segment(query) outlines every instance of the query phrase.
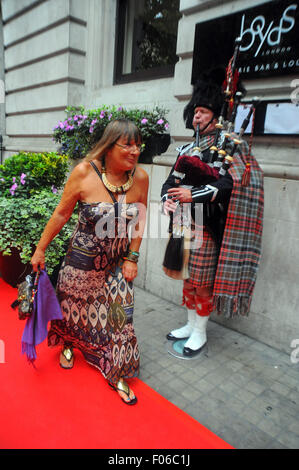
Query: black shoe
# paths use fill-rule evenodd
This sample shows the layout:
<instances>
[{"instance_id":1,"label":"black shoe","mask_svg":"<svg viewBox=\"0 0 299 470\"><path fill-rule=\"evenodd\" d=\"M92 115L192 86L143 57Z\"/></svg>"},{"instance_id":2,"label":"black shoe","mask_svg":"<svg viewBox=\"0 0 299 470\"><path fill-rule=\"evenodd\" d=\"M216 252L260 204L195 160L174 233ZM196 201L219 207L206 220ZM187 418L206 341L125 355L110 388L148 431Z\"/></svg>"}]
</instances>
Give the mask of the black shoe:
<instances>
[{"instance_id":1,"label":"black shoe","mask_svg":"<svg viewBox=\"0 0 299 470\"><path fill-rule=\"evenodd\" d=\"M172 334L171 332L166 335L167 340L173 341L180 340L184 340L189 338L190 337L186 337L178 338L173 335Z\"/></svg>"},{"instance_id":2,"label":"black shoe","mask_svg":"<svg viewBox=\"0 0 299 470\"><path fill-rule=\"evenodd\" d=\"M195 350L191 349L192 348L184 347L183 350L183 355L187 357L193 357L201 352L201 350L205 347L207 343L203 343L205 344L201 346L201 347Z\"/></svg>"}]
</instances>

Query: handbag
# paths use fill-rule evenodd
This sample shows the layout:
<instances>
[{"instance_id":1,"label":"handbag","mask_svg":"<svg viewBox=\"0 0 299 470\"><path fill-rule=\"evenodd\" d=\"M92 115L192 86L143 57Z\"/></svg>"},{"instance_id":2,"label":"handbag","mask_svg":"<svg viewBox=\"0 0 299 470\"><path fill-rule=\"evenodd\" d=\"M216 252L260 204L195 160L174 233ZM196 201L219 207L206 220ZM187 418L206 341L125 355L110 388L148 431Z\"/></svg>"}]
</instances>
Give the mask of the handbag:
<instances>
[{"instance_id":1,"label":"handbag","mask_svg":"<svg viewBox=\"0 0 299 470\"><path fill-rule=\"evenodd\" d=\"M167 244L163 262L163 266L168 269L177 271L181 271L183 266L184 254L184 237L183 233L177 233L173 231L170 235L169 240Z\"/></svg>"},{"instance_id":2,"label":"handbag","mask_svg":"<svg viewBox=\"0 0 299 470\"><path fill-rule=\"evenodd\" d=\"M181 223L173 223L173 217L171 213L170 222L170 236L167 244L163 262L163 269L166 275L174 279L187 279L189 276L188 267L190 240L190 236L189 229Z\"/></svg>"},{"instance_id":3,"label":"handbag","mask_svg":"<svg viewBox=\"0 0 299 470\"><path fill-rule=\"evenodd\" d=\"M32 313L34 300L37 290L38 282L40 274L40 270L32 273L26 276L25 280L18 285L18 296L17 300L12 303L11 306L14 310L18 306L18 314L20 320L24 320L30 317Z\"/></svg>"}]
</instances>

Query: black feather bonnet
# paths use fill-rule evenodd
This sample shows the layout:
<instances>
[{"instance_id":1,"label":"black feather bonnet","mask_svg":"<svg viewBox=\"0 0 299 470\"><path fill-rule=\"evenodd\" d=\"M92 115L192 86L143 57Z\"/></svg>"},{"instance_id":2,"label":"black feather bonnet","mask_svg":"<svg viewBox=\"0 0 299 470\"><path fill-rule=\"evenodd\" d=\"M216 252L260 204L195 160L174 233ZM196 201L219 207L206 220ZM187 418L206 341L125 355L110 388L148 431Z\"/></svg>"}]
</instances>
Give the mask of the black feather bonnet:
<instances>
[{"instance_id":1,"label":"black feather bonnet","mask_svg":"<svg viewBox=\"0 0 299 470\"><path fill-rule=\"evenodd\" d=\"M213 112L215 117L219 117L224 99L224 95L222 87L224 80L225 82L226 75L225 68L219 67L210 70L202 74L193 87L193 91L191 99L184 109L183 117L186 125L186 128L193 129L192 123L194 115L195 108L201 106L209 109Z\"/></svg>"}]
</instances>

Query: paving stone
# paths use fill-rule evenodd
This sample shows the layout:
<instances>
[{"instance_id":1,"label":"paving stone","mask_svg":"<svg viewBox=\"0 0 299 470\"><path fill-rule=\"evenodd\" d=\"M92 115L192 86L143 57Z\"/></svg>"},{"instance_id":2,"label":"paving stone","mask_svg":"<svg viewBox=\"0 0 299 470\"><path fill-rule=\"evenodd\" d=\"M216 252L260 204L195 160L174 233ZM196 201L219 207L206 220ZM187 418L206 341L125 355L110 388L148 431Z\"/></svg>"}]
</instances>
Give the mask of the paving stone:
<instances>
[{"instance_id":1,"label":"paving stone","mask_svg":"<svg viewBox=\"0 0 299 470\"><path fill-rule=\"evenodd\" d=\"M249 406L243 410L241 415L249 422L255 425L256 425L264 418L264 414L260 411L258 411Z\"/></svg>"},{"instance_id":2,"label":"paving stone","mask_svg":"<svg viewBox=\"0 0 299 470\"><path fill-rule=\"evenodd\" d=\"M230 369L225 366L222 366L217 368L212 372L211 372L205 376L205 379L211 383L215 385L218 385L231 379L230 378L232 373Z\"/></svg>"},{"instance_id":3,"label":"paving stone","mask_svg":"<svg viewBox=\"0 0 299 470\"><path fill-rule=\"evenodd\" d=\"M258 423L258 428L265 432L274 438L281 432L281 426L274 421L269 417L267 416Z\"/></svg>"},{"instance_id":4,"label":"paving stone","mask_svg":"<svg viewBox=\"0 0 299 470\"><path fill-rule=\"evenodd\" d=\"M298 385L298 378L299 374L298 365L296 364L289 364L289 367L286 368L286 366L282 366L286 372L289 376L294 378L297 382Z\"/></svg>"},{"instance_id":5,"label":"paving stone","mask_svg":"<svg viewBox=\"0 0 299 470\"><path fill-rule=\"evenodd\" d=\"M221 402L221 403L226 404L230 397L230 395L229 395L219 388L217 387L215 388L214 388L210 391L209 392L209 396L215 398Z\"/></svg>"},{"instance_id":6,"label":"paving stone","mask_svg":"<svg viewBox=\"0 0 299 470\"><path fill-rule=\"evenodd\" d=\"M236 372L231 375L230 380L239 385L239 386L243 386L247 385L250 380L250 378L244 369L244 367L237 372Z\"/></svg>"},{"instance_id":7,"label":"paving stone","mask_svg":"<svg viewBox=\"0 0 299 470\"><path fill-rule=\"evenodd\" d=\"M159 363L163 368L167 368L171 366L175 362L173 356L171 356L168 354L164 356L159 360Z\"/></svg>"},{"instance_id":8,"label":"paving stone","mask_svg":"<svg viewBox=\"0 0 299 470\"><path fill-rule=\"evenodd\" d=\"M299 366L291 363L290 355L270 347L212 321L208 322L208 346L198 358L189 361L176 358L168 353L165 336L168 331L185 323L186 313L185 309L159 298L152 294L137 288L135 292L135 328L139 343L141 355L140 379L166 398L234 447L238 449L291 449L299 447Z\"/></svg>"},{"instance_id":9,"label":"paving stone","mask_svg":"<svg viewBox=\"0 0 299 470\"><path fill-rule=\"evenodd\" d=\"M279 379L284 373L282 369L277 367L276 369L275 366L266 366L266 368L262 371L261 375L266 378L273 380Z\"/></svg>"},{"instance_id":10,"label":"paving stone","mask_svg":"<svg viewBox=\"0 0 299 470\"><path fill-rule=\"evenodd\" d=\"M239 361L232 359L227 359L226 364L225 364L227 368L233 371L233 372L237 372L238 370L242 369L243 365Z\"/></svg>"},{"instance_id":11,"label":"paving stone","mask_svg":"<svg viewBox=\"0 0 299 470\"><path fill-rule=\"evenodd\" d=\"M247 405L255 398L255 394L253 394L253 393L243 389L239 389L234 395L234 397L239 399L241 401Z\"/></svg>"},{"instance_id":12,"label":"paving stone","mask_svg":"<svg viewBox=\"0 0 299 470\"><path fill-rule=\"evenodd\" d=\"M152 362L148 363L146 368L148 372L155 373L160 371L161 367L157 362Z\"/></svg>"},{"instance_id":13,"label":"paving stone","mask_svg":"<svg viewBox=\"0 0 299 470\"><path fill-rule=\"evenodd\" d=\"M240 445L239 445L238 449L265 449L270 442L271 442L273 438L268 434L263 431L253 427L250 433L240 433L241 437L242 436Z\"/></svg>"},{"instance_id":14,"label":"paving stone","mask_svg":"<svg viewBox=\"0 0 299 470\"><path fill-rule=\"evenodd\" d=\"M280 403L284 397L278 393L271 389L265 389L259 396L260 398L265 400L271 402L272 405L276 405Z\"/></svg>"},{"instance_id":15,"label":"paving stone","mask_svg":"<svg viewBox=\"0 0 299 470\"><path fill-rule=\"evenodd\" d=\"M206 413L201 411L200 418L200 423L204 426L206 427L218 436L223 438L224 440L224 433L226 426L225 420L220 416L216 416L210 413Z\"/></svg>"},{"instance_id":16,"label":"paving stone","mask_svg":"<svg viewBox=\"0 0 299 470\"><path fill-rule=\"evenodd\" d=\"M256 398L251 402L250 406L254 409L259 412L264 416L269 416L274 421L281 426L282 429L284 429L291 423L293 419L291 414L281 406L277 406L271 405L271 402L264 400L260 398Z\"/></svg>"},{"instance_id":17,"label":"paving stone","mask_svg":"<svg viewBox=\"0 0 299 470\"><path fill-rule=\"evenodd\" d=\"M176 393L181 394L186 390L190 390L191 388L191 392L193 387L192 387L176 377L167 382L167 386L173 389Z\"/></svg>"},{"instance_id":18,"label":"paving stone","mask_svg":"<svg viewBox=\"0 0 299 470\"><path fill-rule=\"evenodd\" d=\"M204 393L208 393L212 390L214 389L214 385L207 381L208 380L202 379L193 385L197 388L196 389Z\"/></svg>"},{"instance_id":19,"label":"paving stone","mask_svg":"<svg viewBox=\"0 0 299 470\"><path fill-rule=\"evenodd\" d=\"M202 396L202 393L199 391L191 388L187 388L181 392L181 395L188 400L194 402L195 400L199 400Z\"/></svg>"},{"instance_id":20,"label":"paving stone","mask_svg":"<svg viewBox=\"0 0 299 470\"><path fill-rule=\"evenodd\" d=\"M287 373L277 379L278 382L288 386L291 388L292 388L298 392L299 392L299 376L297 379L294 377L293 377Z\"/></svg>"},{"instance_id":21,"label":"paving stone","mask_svg":"<svg viewBox=\"0 0 299 470\"><path fill-rule=\"evenodd\" d=\"M251 392L256 395L260 395L263 391L269 387L269 384L264 381L262 381L258 379L254 380L253 380L247 383L246 384L245 388L250 392ZM260 381L255 381L258 380Z\"/></svg>"},{"instance_id":22,"label":"paving stone","mask_svg":"<svg viewBox=\"0 0 299 470\"><path fill-rule=\"evenodd\" d=\"M173 404L177 406L179 408L183 410L188 406L189 402L189 400L179 395L177 395L171 400Z\"/></svg>"},{"instance_id":23,"label":"paving stone","mask_svg":"<svg viewBox=\"0 0 299 470\"><path fill-rule=\"evenodd\" d=\"M225 382L224 382L219 385L219 389L220 389L227 393L234 395L237 391L242 390L236 383L229 381Z\"/></svg>"},{"instance_id":24,"label":"paving stone","mask_svg":"<svg viewBox=\"0 0 299 470\"><path fill-rule=\"evenodd\" d=\"M155 376L153 376L148 379L147 380L147 384L156 391L161 394L164 395L165 389L166 391L165 384L161 381Z\"/></svg>"},{"instance_id":25,"label":"paving stone","mask_svg":"<svg viewBox=\"0 0 299 470\"><path fill-rule=\"evenodd\" d=\"M237 398L233 397L230 397L228 401L226 403L227 408L234 412L234 413L239 414L244 410L245 406L246 406L244 402L243 402Z\"/></svg>"},{"instance_id":26,"label":"paving stone","mask_svg":"<svg viewBox=\"0 0 299 470\"><path fill-rule=\"evenodd\" d=\"M288 448L282 444L275 439L274 439L268 443L265 447L265 449L280 449L284 450Z\"/></svg>"},{"instance_id":27,"label":"paving stone","mask_svg":"<svg viewBox=\"0 0 299 470\"><path fill-rule=\"evenodd\" d=\"M199 400L198 403L200 406L201 407L208 412L213 412L218 407L223 404L223 402L216 398L210 396L206 394L202 394L202 396Z\"/></svg>"},{"instance_id":28,"label":"paving stone","mask_svg":"<svg viewBox=\"0 0 299 470\"><path fill-rule=\"evenodd\" d=\"M168 367L168 371L178 376L180 376L185 372L185 368L184 367L181 363L177 362L175 362L170 366Z\"/></svg>"},{"instance_id":29,"label":"paving stone","mask_svg":"<svg viewBox=\"0 0 299 470\"><path fill-rule=\"evenodd\" d=\"M287 396L291 391L291 389L287 386L283 384L277 382L273 382L270 389L280 394L280 395Z\"/></svg>"},{"instance_id":30,"label":"paving stone","mask_svg":"<svg viewBox=\"0 0 299 470\"><path fill-rule=\"evenodd\" d=\"M160 371L155 374L155 375L163 384L167 384L172 380L174 376L168 370L162 369Z\"/></svg>"},{"instance_id":31,"label":"paving stone","mask_svg":"<svg viewBox=\"0 0 299 470\"><path fill-rule=\"evenodd\" d=\"M195 384L199 381L200 377L191 370L188 370L188 369L181 375L181 379L188 384L189 383L195 383Z\"/></svg>"},{"instance_id":32,"label":"paving stone","mask_svg":"<svg viewBox=\"0 0 299 470\"><path fill-rule=\"evenodd\" d=\"M287 447L287 448L292 449L298 449L299 445L299 439L298 435L289 431L287 433L283 433L279 434L276 438L278 441L279 442Z\"/></svg>"},{"instance_id":33,"label":"paving stone","mask_svg":"<svg viewBox=\"0 0 299 470\"><path fill-rule=\"evenodd\" d=\"M208 418L209 414L200 406L199 407L197 403L190 403L190 400L187 406L186 405L185 412L187 413L199 422L205 426L210 430Z\"/></svg>"},{"instance_id":34,"label":"paving stone","mask_svg":"<svg viewBox=\"0 0 299 470\"><path fill-rule=\"evenodd\" d=\"M294 434L298 435L299 438L299 422L294 420L293 422L288 425L287 429L294 433Z\"/></svg>"}]
</instances>

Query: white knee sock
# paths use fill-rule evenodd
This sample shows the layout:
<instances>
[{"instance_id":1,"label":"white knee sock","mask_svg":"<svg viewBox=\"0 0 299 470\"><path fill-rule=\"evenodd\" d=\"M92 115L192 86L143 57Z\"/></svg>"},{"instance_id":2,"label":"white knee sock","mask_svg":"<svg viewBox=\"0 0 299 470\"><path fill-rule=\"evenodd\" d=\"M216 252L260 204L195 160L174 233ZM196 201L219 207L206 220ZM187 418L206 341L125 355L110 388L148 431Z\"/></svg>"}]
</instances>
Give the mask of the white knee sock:
<instances>
[{"instance_id":1,"label":"white knee sock","mask_svg":"<svg viewBox=\"0 0 299 470\"><path fill-rule=\"evenodd\" d=\"M192 334L194 322L195 322L197 315L195 310L187 309L187 313L188 319L186 325L178 329L171 331L171 333L174 337L179 339L188 337Z\"/></svg>"},{"instance_id":2,"label":"white knee sock","mask_svg":"<svg viewBox=\"0 0 299 470\"><path fill-rule=\"evenodd\" d=\"M194 323L193 330L191 335L187 341L184 346L185 348L189 348L193 350L196 350L202 347L206 342L207 341L206 328L209 317L210 316L201 316L197 314L196 315L195 321Z\"/></svg>"}]
</instances>

